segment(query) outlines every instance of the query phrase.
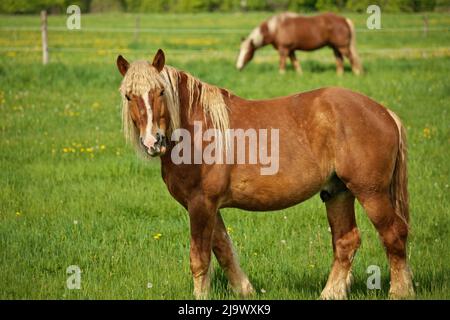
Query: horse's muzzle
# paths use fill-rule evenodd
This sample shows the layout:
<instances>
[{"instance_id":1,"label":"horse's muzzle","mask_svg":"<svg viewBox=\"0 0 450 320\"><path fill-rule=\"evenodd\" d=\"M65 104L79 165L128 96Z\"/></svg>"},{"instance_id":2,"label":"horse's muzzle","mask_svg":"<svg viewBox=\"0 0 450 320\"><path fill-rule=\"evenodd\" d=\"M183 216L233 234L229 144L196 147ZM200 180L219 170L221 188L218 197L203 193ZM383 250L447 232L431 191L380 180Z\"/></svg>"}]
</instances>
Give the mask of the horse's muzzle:
<instances>
[{"instance_id":1,"label":"horse's muzzle","mask_svg":"<svg viewBox=\"0 0 450 320\"><path fill-rule=\"evenodd\" d=\"M164 155L166 151L167 147L167 140L165 136L166 135L160 134L161 133L156 133L156 141L154 145L152 147L148 148L144 143L142 138L140 138L140 140L141 144L149 155L153 157Z\"/></svg>"}]
</instances>

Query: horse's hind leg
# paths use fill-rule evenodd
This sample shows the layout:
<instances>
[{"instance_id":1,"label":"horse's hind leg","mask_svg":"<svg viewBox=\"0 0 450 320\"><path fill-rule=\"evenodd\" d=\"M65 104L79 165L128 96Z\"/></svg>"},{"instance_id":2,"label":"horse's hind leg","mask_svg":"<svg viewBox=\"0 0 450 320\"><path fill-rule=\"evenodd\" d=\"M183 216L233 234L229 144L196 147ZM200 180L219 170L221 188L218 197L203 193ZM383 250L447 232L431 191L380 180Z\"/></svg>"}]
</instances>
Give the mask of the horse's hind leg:
<instances>
[{"instance_id":1,"label":"horse's hind leg","mask_svg":"<svg viewBox=\"0 0 450 320\"><path fill-rule=\"evenodd\" d=\"M350 48L345 47L343 48L339 48L339 52L344 56L348 58L350 62L352 68L352 72L356 75L360 75L362 71L362 69L359 58L356 53L351 51Z\"/></svg>"},{"instance_id":2,"label":"horse's hind leg","mask_svg":"<svg viewBox=\"0 0 450 320\"><path fill-rule=\"evenodd\" d=\"M220 265L223 269L227 276L234 291L243 297L247 297L254 293L254 290L246 275L241 269L230 238L225 227L223 220L219 211L217 217L216 224L213 236L213 251Z\"/></svg>"},{"instance_id":3,"label":"horse's hind leg","mask_svg":"<svg viewBox=\"0 0 450 320\"><path fill-rule=\"evenodd\" d=\"M325 193L321 193L321 198L325 201L328 220L331 228L334 259L331 271L326 285L321 294L321 299L346 299L351 285L351 267L353 258L360 244L360 239L359 232L356 225L354 207L354 197L350 191L345 190L335 194Z\"/></svg>"},{"instance_id":4,"label":"horse's hind leg","mask_svg":"<svg viewBox=\"0 0 450 320\"><path fill-rule=\"evenodd\" d=\"M414 291L411 273L407 261L406 244L408 233L408 227L403 219L396 215L390 197L389 192L384 192L362 196L358 195L358 199L361 203L378 232L385 247L390 265L390 271L391 283L389 292L390 297L395 299L413 297Z\"/></svg>"},{"instance_id":5,"label":"horse's hind leg","mask_svg":"<svg viewBox=\"0 0 450 320\"><path fill-rule=\"evenodd\" d=\"M336 71L338 76L339 76L343 75L344 71L344 62L343 57L339 50L335 48L333 48L334 56L335 54L336 64Z\"/></svg>"}]
</instances>

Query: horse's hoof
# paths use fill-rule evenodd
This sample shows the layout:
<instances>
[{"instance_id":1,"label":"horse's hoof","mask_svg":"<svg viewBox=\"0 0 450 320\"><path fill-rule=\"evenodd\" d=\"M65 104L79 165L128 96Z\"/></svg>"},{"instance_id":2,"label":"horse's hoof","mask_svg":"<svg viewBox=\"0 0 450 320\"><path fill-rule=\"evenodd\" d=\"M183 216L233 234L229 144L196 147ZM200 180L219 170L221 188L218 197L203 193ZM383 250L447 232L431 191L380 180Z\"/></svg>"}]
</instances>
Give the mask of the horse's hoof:
<instances>
[{"instance_id":1,"label":"horse's hoof","mask_svg":"<svg viewBox=\"0 0 450 320\"><path fill-rule=\"evenodd\" d=\"M237 288L234 289L235 293L239 295L242 298L249 298L255 295L255 291L251 283L247 280L246 280Z\"/></svg>"},{"instance_id":2,"label":"horse's hoof","mask_svg":"<svg viewBox=\"0 0 450 320\"><path fill-rule=\"evenodd\" d=\"M207 300L209 298L209 294L207 293L198 293L194 292L195 301L196 300Z\"/></svg>"},{"instance_id":3,"label":"horse's hoof","mask_svg":"<svg viewBox=\"0 0 450 320\"><path fill-rule=\"evenodd\" d=\"M415 293L413 288L412 285L406 285L399 287L395 288L391 288L389 292L389 299L394 300L407 300L414 299L415 297Z\"/></svg>"},{"instance_id":4,"label":"horse's hoof","mask_svg":"<svg viewBox=\"0 0 450 320\"><path fill-rule=\"evenodd\" d=\"M321 294L320 297L321 300L347 300L348 296L348 291L346 287L344 286L332 286L334 287L329 287L324 289Z\"/></svg>"}]
</instances>

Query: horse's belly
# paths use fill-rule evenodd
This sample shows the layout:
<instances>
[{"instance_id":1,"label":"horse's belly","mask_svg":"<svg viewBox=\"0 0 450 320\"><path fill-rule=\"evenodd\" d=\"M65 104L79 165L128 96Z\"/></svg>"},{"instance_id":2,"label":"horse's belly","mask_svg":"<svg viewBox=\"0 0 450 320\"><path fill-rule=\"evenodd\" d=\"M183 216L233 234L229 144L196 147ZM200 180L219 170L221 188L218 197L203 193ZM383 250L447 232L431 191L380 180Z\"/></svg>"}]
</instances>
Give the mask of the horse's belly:
<instances>
[{"instance_id":1,"label":"horse's belly","mask_svg":"<svg viewBox=\"0 0 450 320\"><path fill-rule=\"evenodd\" d=\"M280 173L272 176L267 176L255 174L249 175L245 174L245 172L241 173L232 179L230 186L231 196L226 205L228 207L234 207L247 210L257 211L280 210L294 205L306 200L311 197L319 191L324 182L317 170L310 169L310 171L299 173L294 170L290 170L289 174Z\"/></svg>"}]
</instances>

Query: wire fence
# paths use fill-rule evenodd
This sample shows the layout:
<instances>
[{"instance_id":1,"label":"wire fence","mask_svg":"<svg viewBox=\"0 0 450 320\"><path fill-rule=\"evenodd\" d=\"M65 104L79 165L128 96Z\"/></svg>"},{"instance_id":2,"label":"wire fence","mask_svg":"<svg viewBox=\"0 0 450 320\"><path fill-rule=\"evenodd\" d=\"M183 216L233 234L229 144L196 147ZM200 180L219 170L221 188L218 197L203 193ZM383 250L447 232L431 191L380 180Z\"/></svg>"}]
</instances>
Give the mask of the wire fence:
<instances>
[{"instance_id":1,"label":"wire fence","mask_svg":"<svg viewBox=\"0 0 450 320\"><path fill-rule=\"evenodd\" d=\"M62 26L48 26L48 31L74 33L79 32L102 33L136 33L177 34L237 34L248 33L248 29L235 28L237 29L211 28L109 28L82 28L78 30L70 30ZM446 56L450 56L450 47L434 47L430 48L406 47L400 48L360 48L358 51L363 55L389 56L396 55L407 55ZM132 48L128 47L108 48L80 47L62 47L58 46L52 47L50 44L49 51L55 53L59 52L80 53L96 53L101 55L116 54L119 52L148 52L149 48ZM209 56L228 58L235 58L236 54L235 50L228 50L208 48L204 49L200 48L167 48L167 51L174 55ZM369 30L370 29L357 29L357 32L386 33L410 33L424 32L424 27L411 27L407 28L396 28ZM4 46L0 47L0 52L39 52L42 50L39 45L34 46ZM41 32L41 28L36 27L1 26L0 32ZM446 32L450 31L450 26L448 27L428 27L425 32ZM259 54L265 56L272 56L271 52L266 51Z\"/></svg>"},{"instance_id":2,"label":"wire fence","mask_svg":"<svg viewBox=\"0 0 450 320\"><path fill-rule=\"evenodd\" d=\"M89 28L83 28L75 30L71 30L63 26L49 26L48 31L65 32L71 32L69 33L80 32L107 33L133 33L137 32L142 33L154 33L159 34L164 33L169 34L174 33L185 34L183 33L192 34L236 34L249 33L250 29L235 28L176 28L105 28L101 27ZM386 33L393 33L424 32L424 27L406 27L404 28L373 29L361 28L357 28L356 31L362 33L366 32L379 33L377 32ZM0 27L0 31L16 31L20 32L25 31L33 31L40 32L40 27L28 27L6 26ZM427 28L427 32L431 32L450 31L450 26L448 27L431 27Z\"/></svg>"}]
</instances>

